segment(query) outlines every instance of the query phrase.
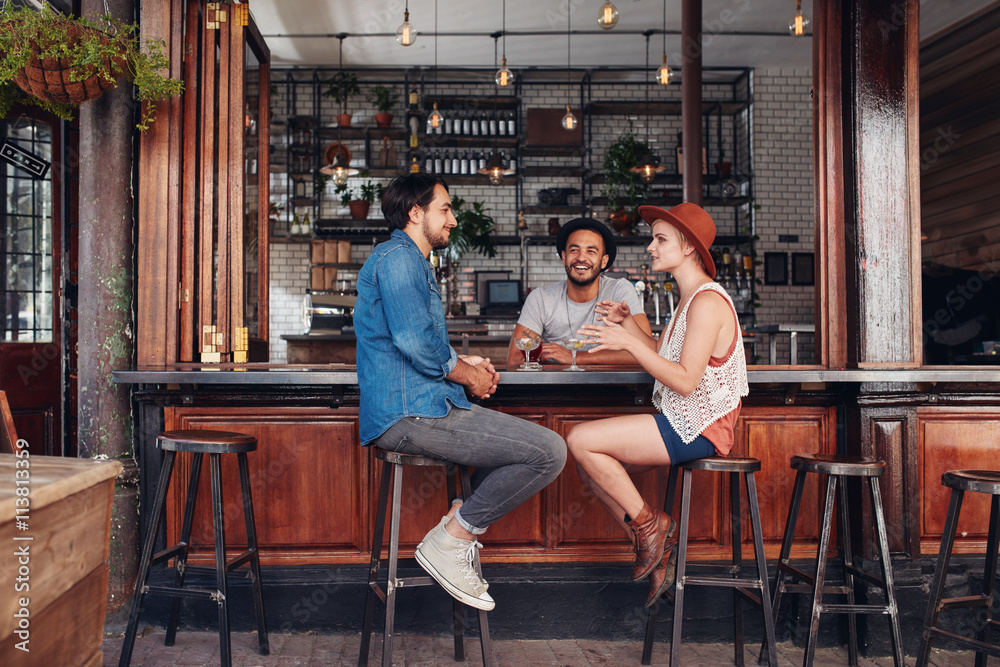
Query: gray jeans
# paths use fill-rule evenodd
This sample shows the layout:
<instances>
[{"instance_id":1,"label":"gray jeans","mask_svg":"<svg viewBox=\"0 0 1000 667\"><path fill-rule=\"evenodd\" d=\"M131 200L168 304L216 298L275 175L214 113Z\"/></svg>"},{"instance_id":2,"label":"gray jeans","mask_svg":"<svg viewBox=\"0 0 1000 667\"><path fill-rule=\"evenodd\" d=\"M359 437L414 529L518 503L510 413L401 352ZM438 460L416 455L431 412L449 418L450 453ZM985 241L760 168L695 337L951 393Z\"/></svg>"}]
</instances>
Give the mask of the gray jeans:
<instances>
[{"instance_id":1,"label":"gray jeans","mask_svg":"<svg viewBox=\"0 0 1000 667\"><path fill-rule=\"evenodd\" d=\"M452 407L448 415L440 418L406 417L396 423L373 443L383 449L445 460L458 464L490 469L470 497L466 499L456 518L465 529L474 534L483 534L487 527L520 505L555 479L564 467L567 451L565 441L553 431L511 415L473 405L470 410Z\"/></svg>"}]
</instances>

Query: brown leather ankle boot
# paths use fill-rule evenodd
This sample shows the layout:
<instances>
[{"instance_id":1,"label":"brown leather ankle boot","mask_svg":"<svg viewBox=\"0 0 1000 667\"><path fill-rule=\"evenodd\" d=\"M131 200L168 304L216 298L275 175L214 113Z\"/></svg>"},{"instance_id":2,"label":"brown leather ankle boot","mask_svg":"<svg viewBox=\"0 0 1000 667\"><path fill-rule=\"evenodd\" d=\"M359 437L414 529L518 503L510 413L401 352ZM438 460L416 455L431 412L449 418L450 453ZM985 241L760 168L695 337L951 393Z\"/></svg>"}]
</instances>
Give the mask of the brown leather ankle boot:
<instances>
[{"instance_id":1,"label":"brown leather ankle boot","mask_svg":"<svg viewBox=\"0 0 1000 667\"><path fill-rule=\"evenodd\" d=\"M676 530L676 523L664 512L651 508L645 503L638 516L633 519L625 519L633 534L633 543L636 553L635 565L632 574L632 581L639 581L646 577L661 560L664 552L665 544L669 541L672 549L677 540L671 540Z\"/></svg>"},{"instance_id":2,"label":"brown leather ankle boot","mask_svg":"<svg viewBox=\"0 0 1000 667\"><path fill-rule=\"evenodd\" d=\"M675 583L676 575L676 549L671 548L664 550L664 556L660 563L656 565L649 576L650 586L644 605L647 608L653 606L668 589Z\"/></svg>"}]
</instances>

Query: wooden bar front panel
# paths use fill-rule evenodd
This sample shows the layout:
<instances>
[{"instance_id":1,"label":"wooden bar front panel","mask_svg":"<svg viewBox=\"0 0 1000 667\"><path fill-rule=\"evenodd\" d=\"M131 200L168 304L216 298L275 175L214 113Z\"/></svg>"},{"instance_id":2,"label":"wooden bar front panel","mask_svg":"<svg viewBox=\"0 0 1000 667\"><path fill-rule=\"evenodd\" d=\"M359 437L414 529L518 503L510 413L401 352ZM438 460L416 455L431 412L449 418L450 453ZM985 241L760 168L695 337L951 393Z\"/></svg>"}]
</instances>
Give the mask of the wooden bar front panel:
<instances>
[{"instance_id":1,"label":"wooden bar front panel","mask_svg":"<svg viewBox=\"0 0 1000 667\"><path fill-rule=\"evenodd\" d=\"M165 408L166 429L219 429L254 434L259 440L258 450L248 456L262 560L267 564L367 563L382 465L358 442L357 408L274 408ZM550 486L492 526L484 538L483 560L494 562L628 562L634 556L625 531L581 483L571 456L562 474ZM737 427L734 454L760 457L763 467L757 478L764 537L769 556L777 556L794 477L787 463L793 454L836 451L834 408L789 406L781 408L745 407ZM720 560L729 556L729 482L724 476L696 471L692 500L690 556L697 561ZM445 468L406 469L403 488L401 546L409 552L448 508ZM509 407L503 410L565 434L577 423L631 412L650 413L648 408ZM223 456L223 476L227 542L236 553L245 542L235 456ZM195 562L211 560L212 543L208 457L203 464L192 542ZM810 479L800 516L796 557L814 555L820 515L818 479ZM180 455L167 501L167 540L172 544L178 540L191 458ZM662 506L668 470L658 469L635 476L638 487L650 505ZM744 516L744 552L752 551L749 518Z\"/></svg>"},{"instance_id":2,"label":"wooden bar front panel","mask_svg":"<svg viewBox=\"0 0 1000 667\"><path fill-rule=\"evenodd\" d=\"M998 470L997 451L1000 441L1000 407L952 408L924 407L919 409L918 464L921 551L925 554L937 554L950 500L951 489L941 485L941 475L949 470L964 469ZM965 493L953 554L981 553L985 551L989 522L989 494Z\"/></svg>"}]
</instances>

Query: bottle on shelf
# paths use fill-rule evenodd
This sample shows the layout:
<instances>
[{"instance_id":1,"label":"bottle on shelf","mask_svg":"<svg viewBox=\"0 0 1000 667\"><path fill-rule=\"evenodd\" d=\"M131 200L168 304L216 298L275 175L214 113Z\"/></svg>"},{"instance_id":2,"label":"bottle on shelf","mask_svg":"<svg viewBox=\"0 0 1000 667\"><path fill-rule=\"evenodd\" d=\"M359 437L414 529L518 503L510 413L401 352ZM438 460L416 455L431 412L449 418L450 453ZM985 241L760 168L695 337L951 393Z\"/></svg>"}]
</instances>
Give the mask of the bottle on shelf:
<instances>
[{"instance_id":1,"label":"bottle on shelf","mask_svg":"<svg viewBox=\"0 0 1000 667\"><path fill-rule=\"evenodd\" d=\"M460 174L460 159L457 149L452 155L450 174Z\"/></svg>"},{"instance_id":2,"label":"bottle on shelf","mask_svg":"<svg viewBox=\"0 0 1000 667\"><path fill-rule=\"evenodd\" d=\"M489 129L489 121L487 116L484 111L479 116L480 128L480 136L487 136L490 134Z\"/></svg>"},{"instance_id":3,"label":"bottle on shelf","mask_svg":"<svg viewBox=\"0 0 1000 667\"><path fill-rule=\"evenodd\" d=\"M429 153L425 155L424 164L424 171L427 173L434 173L433 162L433 156Z\"/></svg>"},{"instance_id":4,"label":"bottle on shelf","mask_svg":"<svg viewBox=\"0 0 1000 667\"><path fill-rule=\"evenodd\" d=\"M460 162L460 173L463 175L467 175L472 172L470 172L470 165L469 160L468 151L463 151L462 156Z\"/></svg>"},{"instance_id":5,"label":"bottle on shelf","mask_svg":"<svg viewBox=\"0 0 1000 667\"><path fill-rule=\"evenodd\" d=\"M411 160L410 168L409 169L410 173L420 173L420 166L418 160L418 156L414 155Z\"/></svg>"},{"instance_id":6,"label":"bottle on shelf","mask_svg":"<svg viewBox=\"0 0 1000 667\"><path fill-rule=\"evenodd\" d=\"M453 134L454 128L453 129L454 122L453 115L449 114L445 119L444 124L444 133L449 135Z\"/></svg>"},{"instance_id":7,"label":"bottle on shelf","mask_svg":"<svg viewBox=\"0 0 1000 667\"><path fill-rule=\"evenodd\" d=\"M495 115L491 114L488 121L489 135L492 136L497 136L497 120Z\"/></svg>"},{"instance_id":8,"label":"bottle on shelf","mask_svg":"<svg viewBox=\"0 0 1000 667\"><path fill-rule=\"evenodd\" d=\"M308 236L312 234L312 227L308 210L302 219L300 233L304 236Z\"/></svg>"},{"instance_id":9,"label":"bottle on shelf","mask_svg":"<svg viewBox=\"0 0 1000 667\"><path fill-rule=\"evenodd\" d=\"M507 119L507 132L508 136L516 136L516 132L515 117L514 111L509 111Z\"/></svg>"},{"instance_id":10,"label":"bottle on shelf","mask_svg":"<svg viewBox=\"0 0 1000 667\"><path fill-rule=\"evenodd\" d=\"M299 236L302 234L301 227L301 222L297 211L293 216L293 218L290 230L290 236Z\"/></svg>"},{"instance_id":11,"label":"bottle on shelf","mask_svg":"<svg viewBox=\"0 0 1000 667\"><path fill-rule=\"evenodd\" d=\"M501 115L498 119L498 124L497 133L502 136L506 136L507 132L507 126L505 117Z\"/></svg>"},{"instance_id":12,"label":"bottle on shelf","mask_svg":"<svg viewBox=\"0 0 1000 667\"><path fill-rule=\"evenodd\" d=\"M510 159L508 163L508 167L511 171L516 172L517 170L517 164L516 153L512 153Z\"/></svg>"},{"instance_id":13,"label":"bottle on shelf","mask_svg":"<svg viewBox=\"0 0 1000 667\"><path fill-rule=\"evenodd\" d=\"M485 151L480 151L478 158L478 167L477 171L486 168L487 160Z\"/></svg>"},{"instance_id":14,"label":"bottle on shelf","mask_svg":"<svg viewBox=\"0 0 1000 667\"><path fill-rule=\"evenodd\" d=\"M478 136L480 133L480 120L478 114L471 114L470 125L470 134L473 136Z\"/></svg>"},{"instance_id":15,"label":"bottle on shelf","mask_svg":"<svg viewBox=\"0 0 1000 667\"><path fill-rule=\"evenodd\" d=\"M462 120L462 134L467 135L471 135L471 120L468 114L463 113Z\"/></svg>"},{"instance_id":16,"label":"bottle on shelf","mask_svg":"<svg viewBox=\"0 0 1000 667\"><path fill-rule=\"evenodd\" d=\"M443 166L441 154L438 150L435 150L433 157L433 172L439 174L443 173Z\"/></svg>"},{"instance_id":17,"label":"bottle on shelf","mask_svg":"<svg viewBox=\"0 0 1000 667\"><path fill-rule=\"evenodd\" d=\"M409 108L412 112L418 110L419 106L419 97L417 89L416 84L414 84L409 94Z\"/></svg>"}]
</instances>

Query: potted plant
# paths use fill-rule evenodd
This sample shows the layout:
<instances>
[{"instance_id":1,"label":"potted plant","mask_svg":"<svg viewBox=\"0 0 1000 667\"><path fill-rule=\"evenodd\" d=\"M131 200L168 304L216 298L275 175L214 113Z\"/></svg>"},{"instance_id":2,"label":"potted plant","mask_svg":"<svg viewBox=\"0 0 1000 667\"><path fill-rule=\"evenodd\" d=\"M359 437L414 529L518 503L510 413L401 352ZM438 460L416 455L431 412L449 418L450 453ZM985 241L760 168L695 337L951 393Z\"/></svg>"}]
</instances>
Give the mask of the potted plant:
<instances>
[{"instance_id":1,"label":"potted plant","mask_svg":"<svg viewBox=\"0 0 1000 667\"><path fill-rule=\"evenodd\" d=\"M341 70L327 81L328 89L324 92L325 96L333 98L340 106L341 112L337 117L340 127L350 127L352 115L347 112L347 104L351 97L361 92L357 76L352 72Z\"/></svg>"},{"instance_id":2,"label":"potted plant","mask_svg":"<svg viewBox=\"0 0 1000 667\"><path fill-rule=\"evenodd\" d=\"M70 119L76 106L99 96L115 85L122 76L128 78L136 88L135 98L145 103L137 128L147 130L156 115L156 101L181 94L184 82L161 75L170 68L163 40L140 40L137 25L105 15L94 20L58 14L46 4L38 11L5 3L0 11L0 116L5 116L13 102L34 104L65 119Z\"/></svg>"},{"instance_id":3,"label":"potted plant","mask_svg":"<svg viewBox=\"0 0 1000 667\"><path fill-rule=\"evenodd\" d=\"M334 192L340 195L341 204L349 207L351 218L358 220L367 219L372 204L376 199L380 199L384 191L381 183L366 180L356 189L352 189L346 184L337 185ZM367 176L367 172L362 172L362 176Z\"/></svg>"},{"instance_id":4,"label":"potted plant","mask_svg":"<svg viewBox=\"0 0 1000 667\"><path fill-rule=\"evenodd\" d=\"M647 144L637 139L629 128L614 142L606 150L604 158L604 172L605 180L601 191L603 196L607 197L607 205L611 213L609 217L613 227L622 233L631 233L638 218L637 209L646 202L648 186L637 173L629 170L636 165L643 154L651 152Z\"/></svg>"},{"instance_id":5,"label":"potted plant","mask_svg":"<svg viewBox=\"0 0 1000 667\"><path fill-rule=\"evenodd\" d=\"M377 127L383 128L390 127L392 122L393 116L392 111L400 97L394 89L385 87L380 85L376 85L370 90L368 99L376 110L375 119Z\"/></svg>"},{"instance_id":6,"label":"potted plant","mask_svg":"<svg viewBox=\"0 0 1000 667\"><path fill-rule=\"evenodd\" d=\"M480 202L469 202L454 194L452 200L452 212L458 224L449 233L449 244L446 250L452 277L456 277L458 273L459 259L472 248L484 256L492 258L496 256L495 242L491 235L495 225L494 219L486 213L484 205ZM451 315L460 315L463 307L458 298L458 281L454 279L451 282Z\"/></svg>"}]
</instances>

